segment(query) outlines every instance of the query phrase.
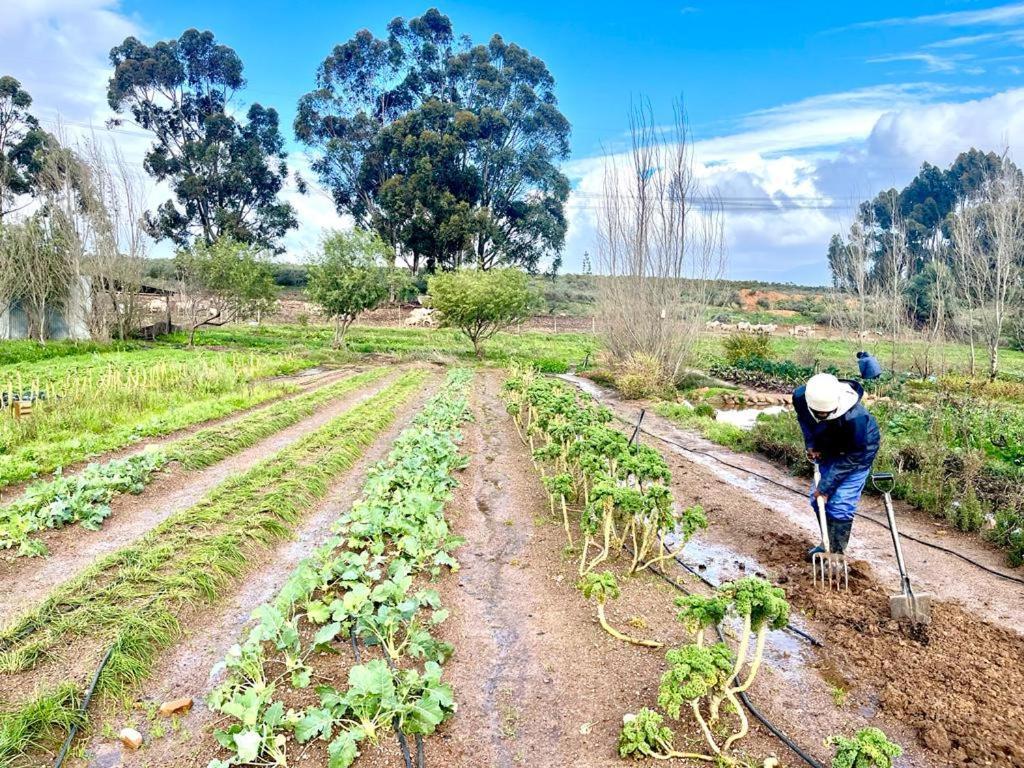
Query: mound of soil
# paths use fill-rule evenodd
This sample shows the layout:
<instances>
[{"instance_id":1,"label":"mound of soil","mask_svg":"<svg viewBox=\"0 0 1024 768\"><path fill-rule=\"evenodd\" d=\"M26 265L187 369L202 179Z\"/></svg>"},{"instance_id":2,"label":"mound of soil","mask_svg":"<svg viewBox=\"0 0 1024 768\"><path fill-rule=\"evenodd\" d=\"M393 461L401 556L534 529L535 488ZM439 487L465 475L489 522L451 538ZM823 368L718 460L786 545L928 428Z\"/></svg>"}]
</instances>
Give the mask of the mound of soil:
<instances>
[{"instance_id":1,"label":"mound of soil","mask_svg":"<svg viewBox=\"0 0 1024 768\"><path fill-rule=\"evenodd\" d=\"M822 622L826 628L824 653L852 684L879 691L877 705L885 712L915 729L923 746L951 765L1014 767L1024 766L1024 705L1020 699L1024 686L1024 637L981 620L954 603L935 603L930 626L917 628L890 619L887 596L896 588L881 587L866 562L852 562L849 593L821 590L812 585L802 558L807 542L785 533L766 538L758 556L774 569L792 604Z\"/></svg>"}]
</instances>

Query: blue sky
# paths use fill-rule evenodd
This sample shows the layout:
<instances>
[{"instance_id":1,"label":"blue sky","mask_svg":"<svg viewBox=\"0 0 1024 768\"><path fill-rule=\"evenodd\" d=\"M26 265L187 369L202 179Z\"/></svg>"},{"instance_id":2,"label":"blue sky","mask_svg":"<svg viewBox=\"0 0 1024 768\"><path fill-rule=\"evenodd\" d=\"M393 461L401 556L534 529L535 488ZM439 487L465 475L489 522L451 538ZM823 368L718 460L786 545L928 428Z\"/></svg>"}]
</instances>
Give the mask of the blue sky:
<instances>
[{"instance_id":1,"label":"blue sky","mask_svg":"<svg viewBox=\"0 0 1024 768\"><path fill-rule=\"evenodd\" d=\"M848 225L853 202L892 184L903 185L924 160L943 165L972 144L991 150L1024 142L1024 3L944 2L780 3L758 2L521 2L438 3L459 31L480 42L497 32L543 58L554 75L561 107L573 125L572 161L565 167L579 192L571 204L565 259L568 269L578 265L583 250L593 251L594 202L603 154L622 148L629 100L643 95L666 117L674 97L684 96L696 143L695 158L707 184L725 196L764 199L758 211L727 213L731 276L806 282L825 280L824 251L830 233ZM35 96L40 114L69 121L72 132L107 116L103 96L107 49L131 33L149 42L174 36L191 26L210 30L242 56L249 85L242 98L277 107L289 137L296 99L312 86L315 68L333 46L364 26L381 35L391 17L419 15L427 3L334 2L252 2L40 0L0 16L0 72L18 76ZM304 227L288 243L296 259L313 246L321 228L341 225L323 194L316 192L297 204ZM113 136L129 155L144 150L145 136ZM292 145L295 165L309 163L300 146Z\"/></svg>"}]
</instances>

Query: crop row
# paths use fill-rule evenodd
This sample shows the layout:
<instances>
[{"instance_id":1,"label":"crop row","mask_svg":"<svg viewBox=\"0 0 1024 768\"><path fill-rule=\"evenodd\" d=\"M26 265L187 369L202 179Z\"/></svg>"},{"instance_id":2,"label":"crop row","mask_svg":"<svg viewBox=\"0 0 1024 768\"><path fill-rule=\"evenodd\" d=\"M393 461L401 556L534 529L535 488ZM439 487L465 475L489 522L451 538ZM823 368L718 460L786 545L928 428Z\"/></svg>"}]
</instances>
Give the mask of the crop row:
<instances>
[{"instance_id":1,"label":"crop row","mask_svg":"<svg viewBox=\"0 0 1024 768\"><path fill-rule=\"evenodd\" d=\"M290 739L304 745L319 739L325 746L329 768L346 768L356 759L364 742L377 743L384 733L397 732L409 765L408 736L416 736L422 757L422 737L429 734L455 710L453 691L442 679L442 666L453 650L431 633L447 614L436 591L423 583L457 564L451 553L460 542L449 530L442 510L455 484L453 472L466 464L458 449L458 425L469 417L466 393L472 372L454 369L443 390L430 400L412 425L399 436L387 460L369 470L362 497L333 525L333 536L296 569L275 600L255 609L255 622L240 645L233 646L222 664L228 676L209 696L210 707L231 720L214 735L231 756L210 762L210 768L247 764L285 764ZM351 648L353 662L343 686L325 665L337 666L337 655ZM310 689L312 680L325 681Z\"/></svg>"},{"instance_id":2,"label":"crop row","mask_svg":"<svg viewBox=\"0 0 1024 768\"><path fill-rule=\"evenodd\" d=\"M530 370L513 372L504 385L506 403L525 441L530 444L553 507L557 497L568 532L570 504L582 504L579 518L584 537L578 587L586 598L597 603L599 624L616 639L651 648L663 648L660 642L635 639L612 628L605 618L604 603L621 595L614 572L593 570L595 564L624 551L630 555L629 573L653 569L676 554L664 542L670 533L676 550L708 522L701 507L692 507L678 515L666 484L671 479L666 462L655 450L634 443L610 425L611 412L574 390ZM722 584L711 596L689 594L676 600L677 618L684 626L690 641L665 651L666 668L658 686L657 708L646 707L624 716L618 746L621 758L703 761L727 766L741 764L734 747L749 733L749 722L740 699L753 683L763 662L768 632L788 625L789 606L783 590L758 577L748 577ZM864 729L852 738L833 737L838 764L880 768L901 750L876 729ZM665 718L691 725L703 747L675 748L675 736ZM598 557L587 560L587 550L601 522L605 542ZM725 641L726 631L736 639L735 648ZM708 643L707 634L713 630L718 642Z\"/></svg>"},{"instance_id":3,"label":"crop row","mask_svg":"<svg viewBox=\"0 0 1024 768\"><path fill-rule=\"evenodd\" d=\"M43 542L31 536L37 532L77 523L89 530L97 530L110 512L110 501L120 493L139 493L150 483L154 475L172 462L177 462L189 469L203 468L244 449L310 415L327 402L383 377L388 369L378 368L348 377L340 381L274 404L232 421L203 429L167 445L101 464L90 464L79 474L67 476L58 473L53 479L30 484L22 497L0 509L0 549L17 548L19 555L39 556L47 553Z\"/></svg>"},{"instance_id":4,"label":"crop row","mask_svg":"<svg viewBox=\"0 0 1024 768\"><path fill-rule=\"evenodd\" d=\"M607 408L583 400L573 389L529 369L520 369L504 381L505 402L524 440L530 445L535 465L541 470L552 504L558 501L569 546L575 546L573 527L579 527L583 537L580 549L579 572L582 577L611 556L630 547L630 573L656 566L676 553L663 545L663 533L676 533L679 547L698 529L706 526L706 519L700 506L678 511L667 484L671 476L665 459L654 449L627 439L621 431L610 425L613 416ZM570 520L570 506L579 510Z\"/></svg>"},{"instance_id":5,"label":"crop row","mask_svg":"<svg viewBox=\"0 0 1024 768\"><path fill-rule=\"evenodd\" d=\"M111 649L98 684L99 691L119 693L145 678L159 650L173 642L180 632L179 614L191 604L211 600L251 567L253 556L273 541L287 536L299 518L325 496L333 479L356 461L366 447L394 420L399 409L425 381L425 372L407 372L380 392L243 473L224 482L193 507L173 515L135 543L92 564L83 573L56 588L45 601L0 633L0 675L12 675L36 668L70 646L92 649L94 663L98 664L105 649ZM31 746L43 742L72 718L80 684L72 681L48 690L14 710L0 713L0 765L7 765Z\"/></svg>"},{"instance_id":6,"label":"crop row","mask_svg":"<svg viewBox=\"0 0 1024 768\"><path fill-rule=\"evenodd\" d=\"M97 356L93 359L66 358L32 366L15 366L0 383L4 391L46 391L46 400L38 400L30 418L0 418L0 488L23 481L103 452L123 447L147 437L158 436L264 402L295 389L294 385L264 380L312 364L294 357L202 351L192 356L177 350L150 350Z\"/></svg>"}]
</instances>

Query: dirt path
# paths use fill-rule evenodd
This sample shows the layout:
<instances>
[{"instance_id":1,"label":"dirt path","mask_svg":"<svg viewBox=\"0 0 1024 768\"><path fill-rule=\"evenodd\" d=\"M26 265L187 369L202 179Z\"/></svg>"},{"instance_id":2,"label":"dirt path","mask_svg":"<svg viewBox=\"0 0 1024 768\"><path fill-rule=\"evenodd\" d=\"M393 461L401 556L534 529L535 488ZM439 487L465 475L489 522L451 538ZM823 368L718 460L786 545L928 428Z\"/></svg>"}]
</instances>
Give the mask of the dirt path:
<instances>
[{"instance_id":1,"label":"dirt path","mask_svg":"<svg viewBox=\"0 0 1024 768\"><path fill-rule=\"evenodd\" d=\"M240 452L202 470L190 471L174 464L167 470L156 475L154 480L140 495L120 494L111 503L112 512L98 532L89 532L76 525L46 533L42 538L51 553L47 558L11 558L0 561L0 583L17 584L19 588L0 602L0 626L7 624L23 610L39 601L60 584L72 578L97 558L126 546L172 515L195 504L209 491L233 474L246 470L255 463L291 444L387 386L395 376L390 375L327 403L311 416L284 429ZM334 376L323 384L335 381Z\"/></svg>"},{"instance_id":2,"label":"dirt path","mask_svg":"<svg viewBox=\"0 0 1024 768\"><path fill-rule=\"evenodd\" d=\"M688 547L684 557L714 580L760 571L784 587L805 628L826 643L820 651L798 645L775 648L774 671L765 676L765 709L787 730L813 748L824 734L874 723L908 747L908 765L987 765L1005 767L1024 765L1024 710L1019 697L1024 681L1019 659L1024 657L1024 637L1014 631L1023 621L1024 603L1012 601L1005 582L943 562L919 545L906 547L918 580L940 595L927 632L916 632L889 619L887 596L895 588L891 570L881 558L879 531L888 539L888 531L859 524L854 535L866 540L850 550L852 566L851 592L840 595L813 588L803 554L814 536L789 500L756 484L746 485L740 473L720 469L708 459L653 440L671 462L675 497L684 503L702 503L712 523L711 529ZM644 422L650 431L692 446L694 438L651 413ZM624 415L636 409L626 404L611 402L612 408ZM744 456L728 456L729 461L745 467ZM982 620L981 612L999 623Z\"/></svg>"},{"instance_id":3,"label":"dirt path","mask_svg":"<svg viewBox=\"0 0 1024 768\"><path fill-rule=\"evenodd\" d=\"M131 712L112 706L94 712L92 738L86 747L87 757L74 764L96 768L112 768L116 766L146 766L203 767L220 752L209 728L215 717L206 707L203 699L220 680L211 676L211 668L226 655L227 650L241 638L242 630L255 607L274 597L295 567L330 535L330 526L359 496L368 467L387 456L394 440L439 384L434 377L402 410L398 418L333 486L325 500L299 525L292 540L283 542L266 553L265 567L247 577L243 583L214 606L206 606L183 617L184 639L161 657L142 689L144 693ZM139 728L146 738L146 749L136 753L124 751L117 742L103 736L104 730L116 732L127 724ZM191 696L196 704L190 713L173 721L149 716L152 710L165 700Z\"/></svg>"},{"instance_id":4,"label":"dirt path","mask_svg":"<svg viewBox=\"0 0 1024 768\"><path fill-rule=\"evenodd\" d=\"M446 669L460 706L455 718L426 746L429 765L508 768L518 766L623 766L615 750L623 714L654 704L665 652L638 648L613 639L598 626L594 609L577 591L575 558L564 555L565 539L560 523L551 517L540 479L498 396L500 378L484 376L476 395L477 420L470 432L471 461L451 513L457 532L468 540L457 554L462 567L442 591L445 604L451 607L452 617L444 627L445 636L457 649ZM629 579L620 574L623 597L608 607L610 621L626 627L635 622L634 634L676 644L683 641L683 629L674 619L672 600L677 593L653 575ZM746 742L752 753L764 756L775 753L778 745L756 731Z\"/></svg>"}]
</instances>

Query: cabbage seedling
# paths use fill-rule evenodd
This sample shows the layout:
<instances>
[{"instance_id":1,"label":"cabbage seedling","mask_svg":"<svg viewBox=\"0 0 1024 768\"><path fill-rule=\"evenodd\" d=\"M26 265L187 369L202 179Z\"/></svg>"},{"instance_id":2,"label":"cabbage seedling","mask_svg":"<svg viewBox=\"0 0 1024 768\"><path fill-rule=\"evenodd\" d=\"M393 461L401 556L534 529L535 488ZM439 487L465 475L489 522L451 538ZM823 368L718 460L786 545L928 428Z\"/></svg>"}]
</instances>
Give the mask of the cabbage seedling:
<instances>
[{"instance_id":1,"label":"cabbage seedling","mask_svg":"<svg viewBox=\"0 0 1024 768\"><path fill-rule=\"evenodd\" d=\"M614 574L609 571L599 573L589 573L584 576L577 585L587 600L596 600L599 623L604 630L617 639L630 643L651 648L660 648L664 645L660 642L638 639L620 632L611 626L607 621L604 610L604 605L607 599L617 599L621 594Z\"/></svg>"},{"instance_id":2,"label":"cabbage seedling","mask_svg":"<svg viewBox=\"0 0 1024 768\"><path fill-rule=\"evenodd\" d=\"M734 668L734 659L730 648L725 643L717 643L711 646L702 646L694 644L671 650L666 653L666 660L670 666L668 671L663 674L659 688L658 703L672 718L679 719L684 705L688 705L714 755L722 755L724 750L718 744L701 710L701 701L722 687Z\"/></svg>"}]
</instances>

